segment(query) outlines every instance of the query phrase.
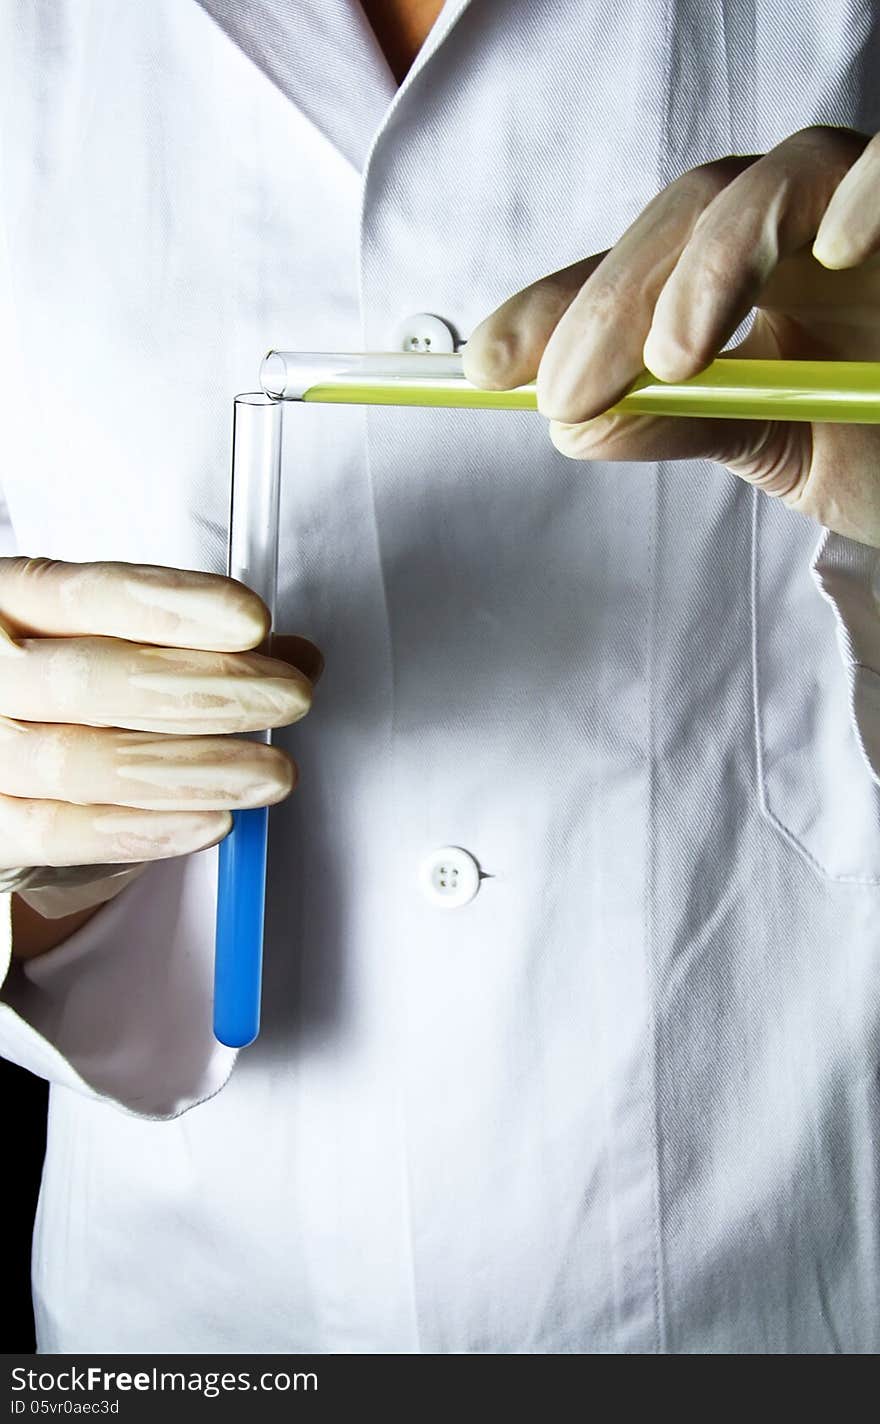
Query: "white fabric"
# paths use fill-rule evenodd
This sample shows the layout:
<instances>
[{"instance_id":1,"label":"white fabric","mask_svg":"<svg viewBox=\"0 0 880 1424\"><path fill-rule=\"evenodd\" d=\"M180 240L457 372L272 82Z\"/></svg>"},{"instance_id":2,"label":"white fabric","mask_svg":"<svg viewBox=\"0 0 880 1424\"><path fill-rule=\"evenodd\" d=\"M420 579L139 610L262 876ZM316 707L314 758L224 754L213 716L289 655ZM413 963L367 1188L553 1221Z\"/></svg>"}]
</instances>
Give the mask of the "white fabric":
<instances>
[{"instance_id":1,"label":"white fabric","mask_svg":"<svg viewBox=\"0 0 880 1424\"><path fill-rule=\"evenodd\" d=\"M35 1248L35 1290L41 1350L875 1353L880 1347L877 1029L880 1000L880 620L874 618L879 555L833 538L811 563L820 531L711 466L581 466L556 455L535 415L303 409L287 412L280 623L320 643L327 667L311 716L283 739L302 765L301 787L273 816L264 1034L234 1064L209 1037L213 853L149 870L71 941L8 977L0 1032L5 1052L53 1079L48 1153ZM231 395L252 387L263 350L377 347L407 313L434 312L464 337L510 291L611 242L673 175L719 153L763 150L810 121L880 128L875 7L853 0L578 4L517 0L451 3L399 95L353 3L15 1L1 11L0 99L4 239L11 278L2 310L4 489L20 550L72 559L113 558L222 569ZM486 876L474 901L448 914L425 899L417 871L426 854L443 845L467 847Z\"/></svg>"}]
</instances>

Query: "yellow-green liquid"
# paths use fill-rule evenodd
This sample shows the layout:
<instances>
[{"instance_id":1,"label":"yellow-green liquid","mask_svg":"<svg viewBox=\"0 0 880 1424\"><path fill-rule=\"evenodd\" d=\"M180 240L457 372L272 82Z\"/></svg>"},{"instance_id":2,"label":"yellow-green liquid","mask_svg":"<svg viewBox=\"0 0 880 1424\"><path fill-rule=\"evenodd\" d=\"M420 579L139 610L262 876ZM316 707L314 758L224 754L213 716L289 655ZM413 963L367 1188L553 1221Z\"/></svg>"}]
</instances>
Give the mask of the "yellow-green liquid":
<instances>
[{"instance_id":1,"label":"yellow-green liquid","mask_svg":"<svg viewBox=\"0 0 880 1424\"><path fill-rule=\"evenodd\" d=\"M613 408L626 413L713 418L880 424L880 362L760 361L720 358L695 377L678 384L664 384L646 373ZM537 399L534 385L507 391L484 391L459 378L352 378L319 382L305 391L301 399L317 403L477 409L537 410Z\"/></svg>"}]
</instances>

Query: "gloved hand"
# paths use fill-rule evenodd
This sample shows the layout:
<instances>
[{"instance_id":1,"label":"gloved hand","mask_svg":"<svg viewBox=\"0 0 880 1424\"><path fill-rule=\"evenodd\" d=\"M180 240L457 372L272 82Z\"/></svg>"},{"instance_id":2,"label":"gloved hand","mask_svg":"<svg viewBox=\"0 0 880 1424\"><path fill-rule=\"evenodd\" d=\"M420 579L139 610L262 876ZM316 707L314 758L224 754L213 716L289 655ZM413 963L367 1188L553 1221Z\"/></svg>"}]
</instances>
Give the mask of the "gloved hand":
<instances>
[{"instance_id":1,"label":"gloved hand","mask_svg":"<svg viewBox=\"0 0 880 1424\"><path fill-rule=\"evenodd\" d=\"M43 916L64 916L108 900L151 860L187 854L219 842L232 826L229 809L276 803L292 790L296 768L281 749L221 735L282 726L300 719L310 707L311 681L299 667L249 651L265 638L269 619L263 603L241 584L215 575L123 563L68 564L39 559L2 558L0 572L0 890L15 890ZM302 638L298 662L314 665L321 655Z\"/></svg>"},{"instance_id":2,"label":"gloved hand","mask_svg":"<svg viewBox=\"0 0 880 1424\"><path fill-rule=\"evenodd\" d=\"M646 368L661 380L680 381L698 373L717 357L743 319L756 307L755 322L742 345L724 354L753 358L880 360L880 203L880 135L871 139L847 129L813 128L797 133L760 158L729 157L691 170L657 195L613 248L542 279L508 300L475 330L464 351L464 372L474 384L505 390L537 378L539 409L551 419L550 435L558 450L575 459L654 461L704 457L718 461L740 477L841 534L880 548L880 427L604 415Z\"/></svg>"}]
</instances>

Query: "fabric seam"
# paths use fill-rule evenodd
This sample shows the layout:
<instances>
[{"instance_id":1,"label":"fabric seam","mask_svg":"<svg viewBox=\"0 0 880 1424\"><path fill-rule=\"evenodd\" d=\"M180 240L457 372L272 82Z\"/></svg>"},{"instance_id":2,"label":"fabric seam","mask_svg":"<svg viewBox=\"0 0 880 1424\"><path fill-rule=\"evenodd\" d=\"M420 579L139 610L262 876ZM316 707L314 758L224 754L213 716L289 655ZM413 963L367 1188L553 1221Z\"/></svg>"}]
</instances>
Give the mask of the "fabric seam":
<instances>
[{"instance_id":1,"label":"fabric seam","mask_svg":"<svg viewBox=\"0 0 880 1424\"><path fill-rule=\"evenodd\" d=\"M665 1276L665 1256L661 1222L661 1209L663 1193L660 1147L661 1137L658 1082L658 1032L656 1006L657 982L655 959L656 924L655 911L656 874L654 857L656 801L654 698L655 692L653 641L656 629L658 524L660 513L660 488L664 466L661 461L656 466L652 515L648 545L650 573L650 591L646 616L645 640L646 656L646 772L648 780L648 803L645 821L645 964L647 995L647 1031L651 1054L649 1115L653 1165L652 1196L654 1252L654 1354L666 1354L668 1349ZM664 108L659 141L657 169L662 186L668 179L667 162L672 103L671 46L674 0L667 0L664 11L662 48L664 81L662 91Z\"/></svg>"}]
</instances>

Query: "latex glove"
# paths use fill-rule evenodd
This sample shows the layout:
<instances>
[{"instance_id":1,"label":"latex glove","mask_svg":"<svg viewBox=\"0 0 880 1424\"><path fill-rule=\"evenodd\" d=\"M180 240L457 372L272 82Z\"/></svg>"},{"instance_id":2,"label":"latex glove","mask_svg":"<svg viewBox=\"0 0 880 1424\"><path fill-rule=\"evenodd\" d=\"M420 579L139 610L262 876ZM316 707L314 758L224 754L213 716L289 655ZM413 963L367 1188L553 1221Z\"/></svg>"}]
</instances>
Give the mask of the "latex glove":
<instances>
[{"instance_id":1,"label":"latex glove","mask_svg":"<svg viewBox=\"0 0 880 1424\"><path fill-rule=\"evenodd\" d=\"M464 349L464 372L475 385L502 390L537 379L539 409L551 419L550 436L560 452L577 459L648 461L706 457L841 534L880 548L880 427L603 415L646 368L661 380L680 381L696 374L716 358L751 309L757 309L749 335L730 357L880 360L880 225L880 140L843 129L813 128L797 133L760 158L729 157L691 170L658 194L610 252L598 254L530 285L479 325Z\"/></svg>"},{"instance_id":2,"label":"latex glove","mask_svg":"<svg viewBox=\"0 0 880 1424\"><path fill-rule=\"evenodd\" d=\"M147 862L200 850L221 840L231 827L230 808L272 804L292 790L296 768L281 749L219 735L281 726L298 720L310 708L311 682L297 666L249 651L265 638L269 619L264 604L241 584L215 575L117 563L67 564L38 559L0 558L0 890L15 890L44 916L63 916L111 898Z\"/></svg>"}]
</instances>

